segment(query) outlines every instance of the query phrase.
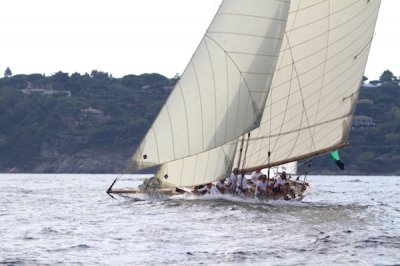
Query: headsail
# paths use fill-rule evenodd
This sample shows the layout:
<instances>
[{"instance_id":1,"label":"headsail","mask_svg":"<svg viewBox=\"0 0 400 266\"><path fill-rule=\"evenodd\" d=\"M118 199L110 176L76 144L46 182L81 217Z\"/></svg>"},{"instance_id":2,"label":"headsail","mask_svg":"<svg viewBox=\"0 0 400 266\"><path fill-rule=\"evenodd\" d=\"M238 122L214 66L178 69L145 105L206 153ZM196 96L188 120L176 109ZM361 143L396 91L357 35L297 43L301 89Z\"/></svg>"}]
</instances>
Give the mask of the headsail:
<instances>
[{"instance_id":1,"label":"headsail","mask_svg":"<svg viewBox=\"0 0 400 266\"><path fill-rule=\"evenodd\" d=\"M141 168L177 160L211 150L236 139L241 135L253 129L259 125L272 79L279 53L286 24L289 8L289 2L282 0L254 0L250 1L236 0L224 0L210 26L172 93L133 157L133 161Z\"/></svg>"},{"instance_id":2,"label":"headsail","mask_svg":"<svg viewBox=\"0 0 400 266\"><path fill-rule=\"evenodd\" d=\"M226 177L232 169L232 165L237 145L237 141L233 141L229 143L206 152L193 156L163 164L155 176L161 181L161 187L188 187L196 185L205 184Z\"/></svg>"},{"instance_id":3,"label":"headsail","mask_svg":"<svg viewBox=\"0 0 400 266\"><path fill-rule=\"evenodd\" d=\"M380 4L380 0L372 0L364 1L354 0L338 1L334 0L328 1L315 0L306 1L292 1L285 35L271 88L260 127L250 133L250 137L245 140L248 146L241 168L249 170L277 165L331 151L346 144L352 118L368 56ZM271 152L270 158L267 152Z\"/></svg>"}]
</instances>

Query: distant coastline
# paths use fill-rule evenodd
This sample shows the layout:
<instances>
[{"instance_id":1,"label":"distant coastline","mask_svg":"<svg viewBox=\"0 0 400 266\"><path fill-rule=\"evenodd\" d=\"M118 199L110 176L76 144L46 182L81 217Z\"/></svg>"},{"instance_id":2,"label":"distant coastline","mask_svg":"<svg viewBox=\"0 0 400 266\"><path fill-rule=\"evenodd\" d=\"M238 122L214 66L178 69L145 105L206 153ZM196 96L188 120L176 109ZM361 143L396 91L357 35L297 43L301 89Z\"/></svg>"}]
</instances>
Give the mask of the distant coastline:
<instances>
[{"instance_id":1,"label":"distant coastline","mask_svg":"<svg viewBox=\"0 0 400 266\"><path fill-rule=\"evenodd\" d=\"M131 156L179 78L179 76L169 79L159 74L128 75L121 78L113 78L111 74L95 70L88 74L58 72L50 76L40 74L20 75L12 75L11 69L6 70L0 81L0 172L7 173L23 172L28 173L121 173L128 167ZM385 70L379 80L371 81L364 79L355 112L349 140L350 145L340 150L341 159L345 164L345 170L341 171L335 165L329 155L314 158L309 174L350 175L400 175L400 96L400 80L391 71Z\"/></svg>"}]
</instances>

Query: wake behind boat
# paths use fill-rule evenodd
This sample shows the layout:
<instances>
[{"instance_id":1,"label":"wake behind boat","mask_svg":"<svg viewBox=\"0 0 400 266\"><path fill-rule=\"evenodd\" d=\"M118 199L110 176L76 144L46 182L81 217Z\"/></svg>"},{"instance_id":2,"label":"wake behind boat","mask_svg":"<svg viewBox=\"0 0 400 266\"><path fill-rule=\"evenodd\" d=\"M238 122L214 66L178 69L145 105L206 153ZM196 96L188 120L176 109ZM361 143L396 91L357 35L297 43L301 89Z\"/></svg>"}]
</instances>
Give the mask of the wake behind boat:
<instances>
[{"instance_id":1,"label":"wake behind boat","mask_svg":"<svg viewBox=\"0 0 400 266\"><path fill-rule=\"evenodd\" d=\"M250 173L258 169L269 169L292 162L305 160L309 162L315 156L336 151L346 145L373 35L381 0L322 1L318 0L300 1L253 0L249 1L224 0L189 63L159 114L132 157L132 167L136 170L157 166L159 169L152 180L158 184L156 190L173 194L189 188L215 182L228 177L235 167L241 172ZM288 195L298 183L289 181ZM108 193L120 193L111 186ZM344 166L337 160L338 166Z\"/></svg>"}]
</instances>

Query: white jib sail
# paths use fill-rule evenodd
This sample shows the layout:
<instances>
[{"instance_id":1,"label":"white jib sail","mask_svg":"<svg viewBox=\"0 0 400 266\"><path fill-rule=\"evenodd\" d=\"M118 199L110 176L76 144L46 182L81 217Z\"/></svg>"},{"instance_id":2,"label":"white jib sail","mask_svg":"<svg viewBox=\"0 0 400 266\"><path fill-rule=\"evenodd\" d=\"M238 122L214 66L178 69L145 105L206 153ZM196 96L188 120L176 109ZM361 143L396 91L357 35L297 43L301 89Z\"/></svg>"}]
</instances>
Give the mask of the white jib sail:
<instances>
[{"instance_id":1,"label":"white jib sail","mask_svg":"<svg viewBox=\"0 0 400 266\"><path fill-rule=\"evenodd\" d=\"M225 0L221 5L210 26L172 93L133 157L133 161L141 168L160 164L195 155L216 148L233 140L259 125L277 61L286 25L290 2L282 0L254 0L250 1L236 0Z\"/></svg>"},{"instance_id":2,"label":"white jib sail","mask_svg":"<svg viewBox=\"0 0 400 266\"><path fill-rule=\"evenodd\" d=\"M241 162L240 168L244 168L249 170L282 164L332 150L346 143L354 110L367 60L376 22L380 4L380 0L333 0L329 1L321 0L310 0L306 1L292 0L286 31L274 77L260 127L250 133L250 138L244 137L247 150L237 162ZM271 156L267 157L270 150Z\"/></svg>"},{"instance_id":3,"label":"white jib sail","mask_svg":"<svg viewBox=\"0 0 400 266\"><path fill-rule=\"evenodd\" d=\"M226 178L232 168L233 159L236 151L237 141L234 141L211 150L204 152L200 154L181 159L164 164L157 173L156 177L161 181L162 187L188 187L196 185L204 184L215 181L222 178Z\"/></svg>"}]
</instances>

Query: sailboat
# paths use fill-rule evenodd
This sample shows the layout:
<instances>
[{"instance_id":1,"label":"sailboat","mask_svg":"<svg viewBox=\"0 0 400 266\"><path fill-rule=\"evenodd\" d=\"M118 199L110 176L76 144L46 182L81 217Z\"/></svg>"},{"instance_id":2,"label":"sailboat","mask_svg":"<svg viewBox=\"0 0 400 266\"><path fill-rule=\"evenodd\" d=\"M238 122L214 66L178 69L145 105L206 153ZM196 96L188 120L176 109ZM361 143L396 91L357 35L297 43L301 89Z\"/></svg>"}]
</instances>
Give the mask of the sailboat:
<instances>
[{"instance_id":1,"label":"sailboat","mask_svg":"<svg viewBox=\"0 0 400 266\"><path fill-rule=\"evenodd\" d=\"M185 191L195 186L217 181L228 176L234 167L248 173L257 169L269 168L310 158L339 149L347 145L353 116L380 6L380 0L223 0L210 25L175 87L139 146L132 158L132 167L137 170L153 167L159 167L153 179L160 190L174 191L178 188ZM108 193L118 193L129 192L113 189L113 185L109 188Z\"/></svg>"}]
</instances>

